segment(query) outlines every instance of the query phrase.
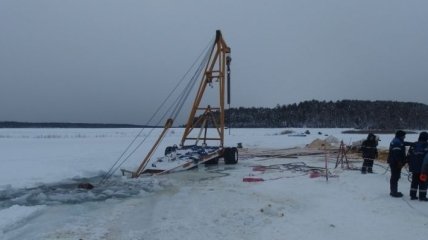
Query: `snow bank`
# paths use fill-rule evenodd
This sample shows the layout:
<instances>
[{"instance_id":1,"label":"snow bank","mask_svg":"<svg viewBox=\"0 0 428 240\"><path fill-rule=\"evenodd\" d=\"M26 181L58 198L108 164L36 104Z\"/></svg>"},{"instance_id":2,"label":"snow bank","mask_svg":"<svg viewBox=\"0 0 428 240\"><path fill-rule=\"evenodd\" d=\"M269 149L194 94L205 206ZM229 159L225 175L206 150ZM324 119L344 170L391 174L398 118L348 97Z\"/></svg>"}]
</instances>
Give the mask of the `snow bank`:
<instances>
[{"instance_id":1,"label":"snow bank","mask_svg":"<svg viewBox=\"0 0 428 240\"><path fill-rule=\"evenodd\" d=\"M29 207L24 206L14 205L8 208L0 210L0 235L1 239L5 239L1 236L4 234L26 224L30 219L34 218L42 212L46 207L42 205Z\"/></svg>"}]
</instances>

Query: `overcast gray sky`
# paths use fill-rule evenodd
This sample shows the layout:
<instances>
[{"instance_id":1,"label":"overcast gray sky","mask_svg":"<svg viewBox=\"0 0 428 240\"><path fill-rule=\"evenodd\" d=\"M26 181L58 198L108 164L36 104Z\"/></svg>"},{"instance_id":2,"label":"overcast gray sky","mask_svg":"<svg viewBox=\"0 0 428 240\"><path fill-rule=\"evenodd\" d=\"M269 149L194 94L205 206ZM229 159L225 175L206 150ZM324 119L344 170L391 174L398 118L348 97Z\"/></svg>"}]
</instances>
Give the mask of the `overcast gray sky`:
<instances>
[{"instance_id":1,"label":"overcast gray sky","mask_svg":"<svg viewBox=\"0 0 428 240\"><path fill-rule=\"evenodd\" d=\"M428 103L428 0L274 0L259 1L241 0L116 0L0 0L0 121L74 122L121 123L144 124L167 94L178 81L219 29L232 50L232 107L271 107L314 99L323 100L357 99L362 100L392 100Z\"/></svg>"}]
</instances>

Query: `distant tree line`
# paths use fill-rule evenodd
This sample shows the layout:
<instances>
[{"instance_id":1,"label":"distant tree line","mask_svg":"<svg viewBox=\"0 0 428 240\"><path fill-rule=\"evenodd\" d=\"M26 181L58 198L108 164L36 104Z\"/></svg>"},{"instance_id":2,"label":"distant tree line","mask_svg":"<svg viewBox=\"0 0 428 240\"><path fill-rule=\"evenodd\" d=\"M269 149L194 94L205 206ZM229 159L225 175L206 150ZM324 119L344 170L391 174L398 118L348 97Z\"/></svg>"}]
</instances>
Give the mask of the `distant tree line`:
<instances>
[{"instance_id":1,"label":"distant tree line","mask_svg":"<svg viewBox=\"0 0 428 240\"><path fill-rule=\"evenodd\" d=\"M230 127L241 128L259 128L263 127L270 128L282 127L323 128L346 128L369 129L428 129L428 106L420 103L389 101L363 101L359 100L323 101L312 100L288 105L278 105L274 108L258 108L254 107L248 108L240 107L226 110L226 125Z\"/></svg>"},{"instance_id":2,"label":"distant tree line","mask_svg":"<svg viewBox=\"0 0 428 240\"><path fill-rule=\"evenodd\" d=\"M278 105L273 108L252 107L248 108L243 107L227 109L225 113L226 126L237 128L285 128L289 127L312 128L346 128L387 130L396 129L428 129L428 105L410 102L381 101L342 100L337 102L312 100L286 105ZM126 124L71 123L41 123L21 122L5 121L0 123L0 128L141 128L150 126Z\"/></svg>"},{"instance_id":3,"label":"distant tree line","mask_svg":"<svg viewBox=\"0 0 428 240\"><path fill-rule=\"evenodd\" d=\"M123 124L111 124L89 123L42 123L24 122L6 121L2 121L4 122L0 122L0 128L140 128L145 127L141 125Z\"/></svg>"}]
</instances>

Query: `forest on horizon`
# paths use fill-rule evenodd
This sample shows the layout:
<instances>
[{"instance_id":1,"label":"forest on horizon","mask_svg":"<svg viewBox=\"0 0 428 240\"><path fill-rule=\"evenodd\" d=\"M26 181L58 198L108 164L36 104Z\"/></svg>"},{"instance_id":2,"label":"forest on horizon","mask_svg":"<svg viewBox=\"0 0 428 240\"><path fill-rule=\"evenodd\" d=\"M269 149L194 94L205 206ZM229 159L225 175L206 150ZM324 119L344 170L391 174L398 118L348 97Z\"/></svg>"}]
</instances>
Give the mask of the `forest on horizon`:
<instances>
[{"instance_id":1,"label":"forest on horizon","mask_svg":"<svg viewBox=\"0 0 428 240\"><path fill-rule=\"evenodd\" d=\"M240 107L226 110L226 125L230 127L239 128L263 128L261 127L274 128L294 127L303 128L345 128L368 129L428 129L428 105L420 103L408 102L386 101L341 100L339 101L324 101L312 100L286 105L278 105L274 108L258 108L254 107L248 108Z\"/></svg>"},{"instance_id":2,"label":"forest on horizon","mask_svg":"<svg viewBox=\"0 0 428 240\"><path fill-rule=\"evenodd\" d=\"M325 101L311 100L285 105L278 105L274 108L258 107L242 107L225 109L225 126L233 128L344 128L367 129L389 130L396 129L428 129L428 105L420 103L408 102L386 101L345 100L335 101ZM0 121L0 128L133 128L154 127L150 126L128 124L81 123L41 123L6 121Z\"/></svg>"}]
</instances>

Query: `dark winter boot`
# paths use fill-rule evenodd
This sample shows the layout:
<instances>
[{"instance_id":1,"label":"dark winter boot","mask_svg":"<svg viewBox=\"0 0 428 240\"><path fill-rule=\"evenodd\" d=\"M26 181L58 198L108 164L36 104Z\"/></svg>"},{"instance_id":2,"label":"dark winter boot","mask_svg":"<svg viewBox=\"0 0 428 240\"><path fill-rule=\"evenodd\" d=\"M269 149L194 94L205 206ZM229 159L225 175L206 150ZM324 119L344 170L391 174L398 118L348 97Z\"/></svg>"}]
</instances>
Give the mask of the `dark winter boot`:
<instances>
[{"instance_id":1,"label":"dark winter boot","mask_svg":"<svg viewBox=\"0 0 428 240\"><path fill-rule=\"evenodd\" d=\"M390 196L397 198L399 198L403 196L404 195L400 192L392 192L391 191Z\"/></svg>"},{"instance_id":2,"label":"dark winter boot","mask_svg":"<svg viewBox=\"0 0 428 240\"><path fill-rule=\"evenodd\" d=\"M368 166L368 173L373 173L373 170L374 160L369 160L368 163L367 168Z\"/></svg>"},{"instance_id":3,"label":"dark winter boot","mask_svg":"<svg viewBox=\"0 0 428 240\"><path fill-rule=\"evenodd\" d=\"M398 190L398 180L397 176L395 176L394 172L392 172L390 180L390 195L394 197L394 196L397 197L402 197L402 193L399 193ZM401 194L401 196L397 196L399 195Z\"/></svg>"},{"instance_id":4,"label":"dark winter boot","mask_svg":"<svg viewBox=\"0 0 428 240\"><path fill-rule=\"evenodd\" d=\"M367 172L366 170L367 168L363 166L361 169L361 173L364 174L368 173Z\"/></svg>"},{"instance_id":5,"label":"dark winter boot","mask_svg":"<svg viewBox=\"0 0 428 240\"><path fill-rule=\"evenodd\" d=\"M411 189L410 192L410 196L411 200L415 200L418 199L416 195L417 195L417 191L413 189Z\"/></svg>"},{"instance_id":6,"label":"dark winter boot","mask_svg":"<svg viewBox=\"0 0 428 240\"><path fill-rule=\"evenodd\" d=\"M419 200L422 201L428 201L428 198L426 196L426 190L425 192L421 192L420 190L419 195Z\"/></svg>"}]
</instances>

